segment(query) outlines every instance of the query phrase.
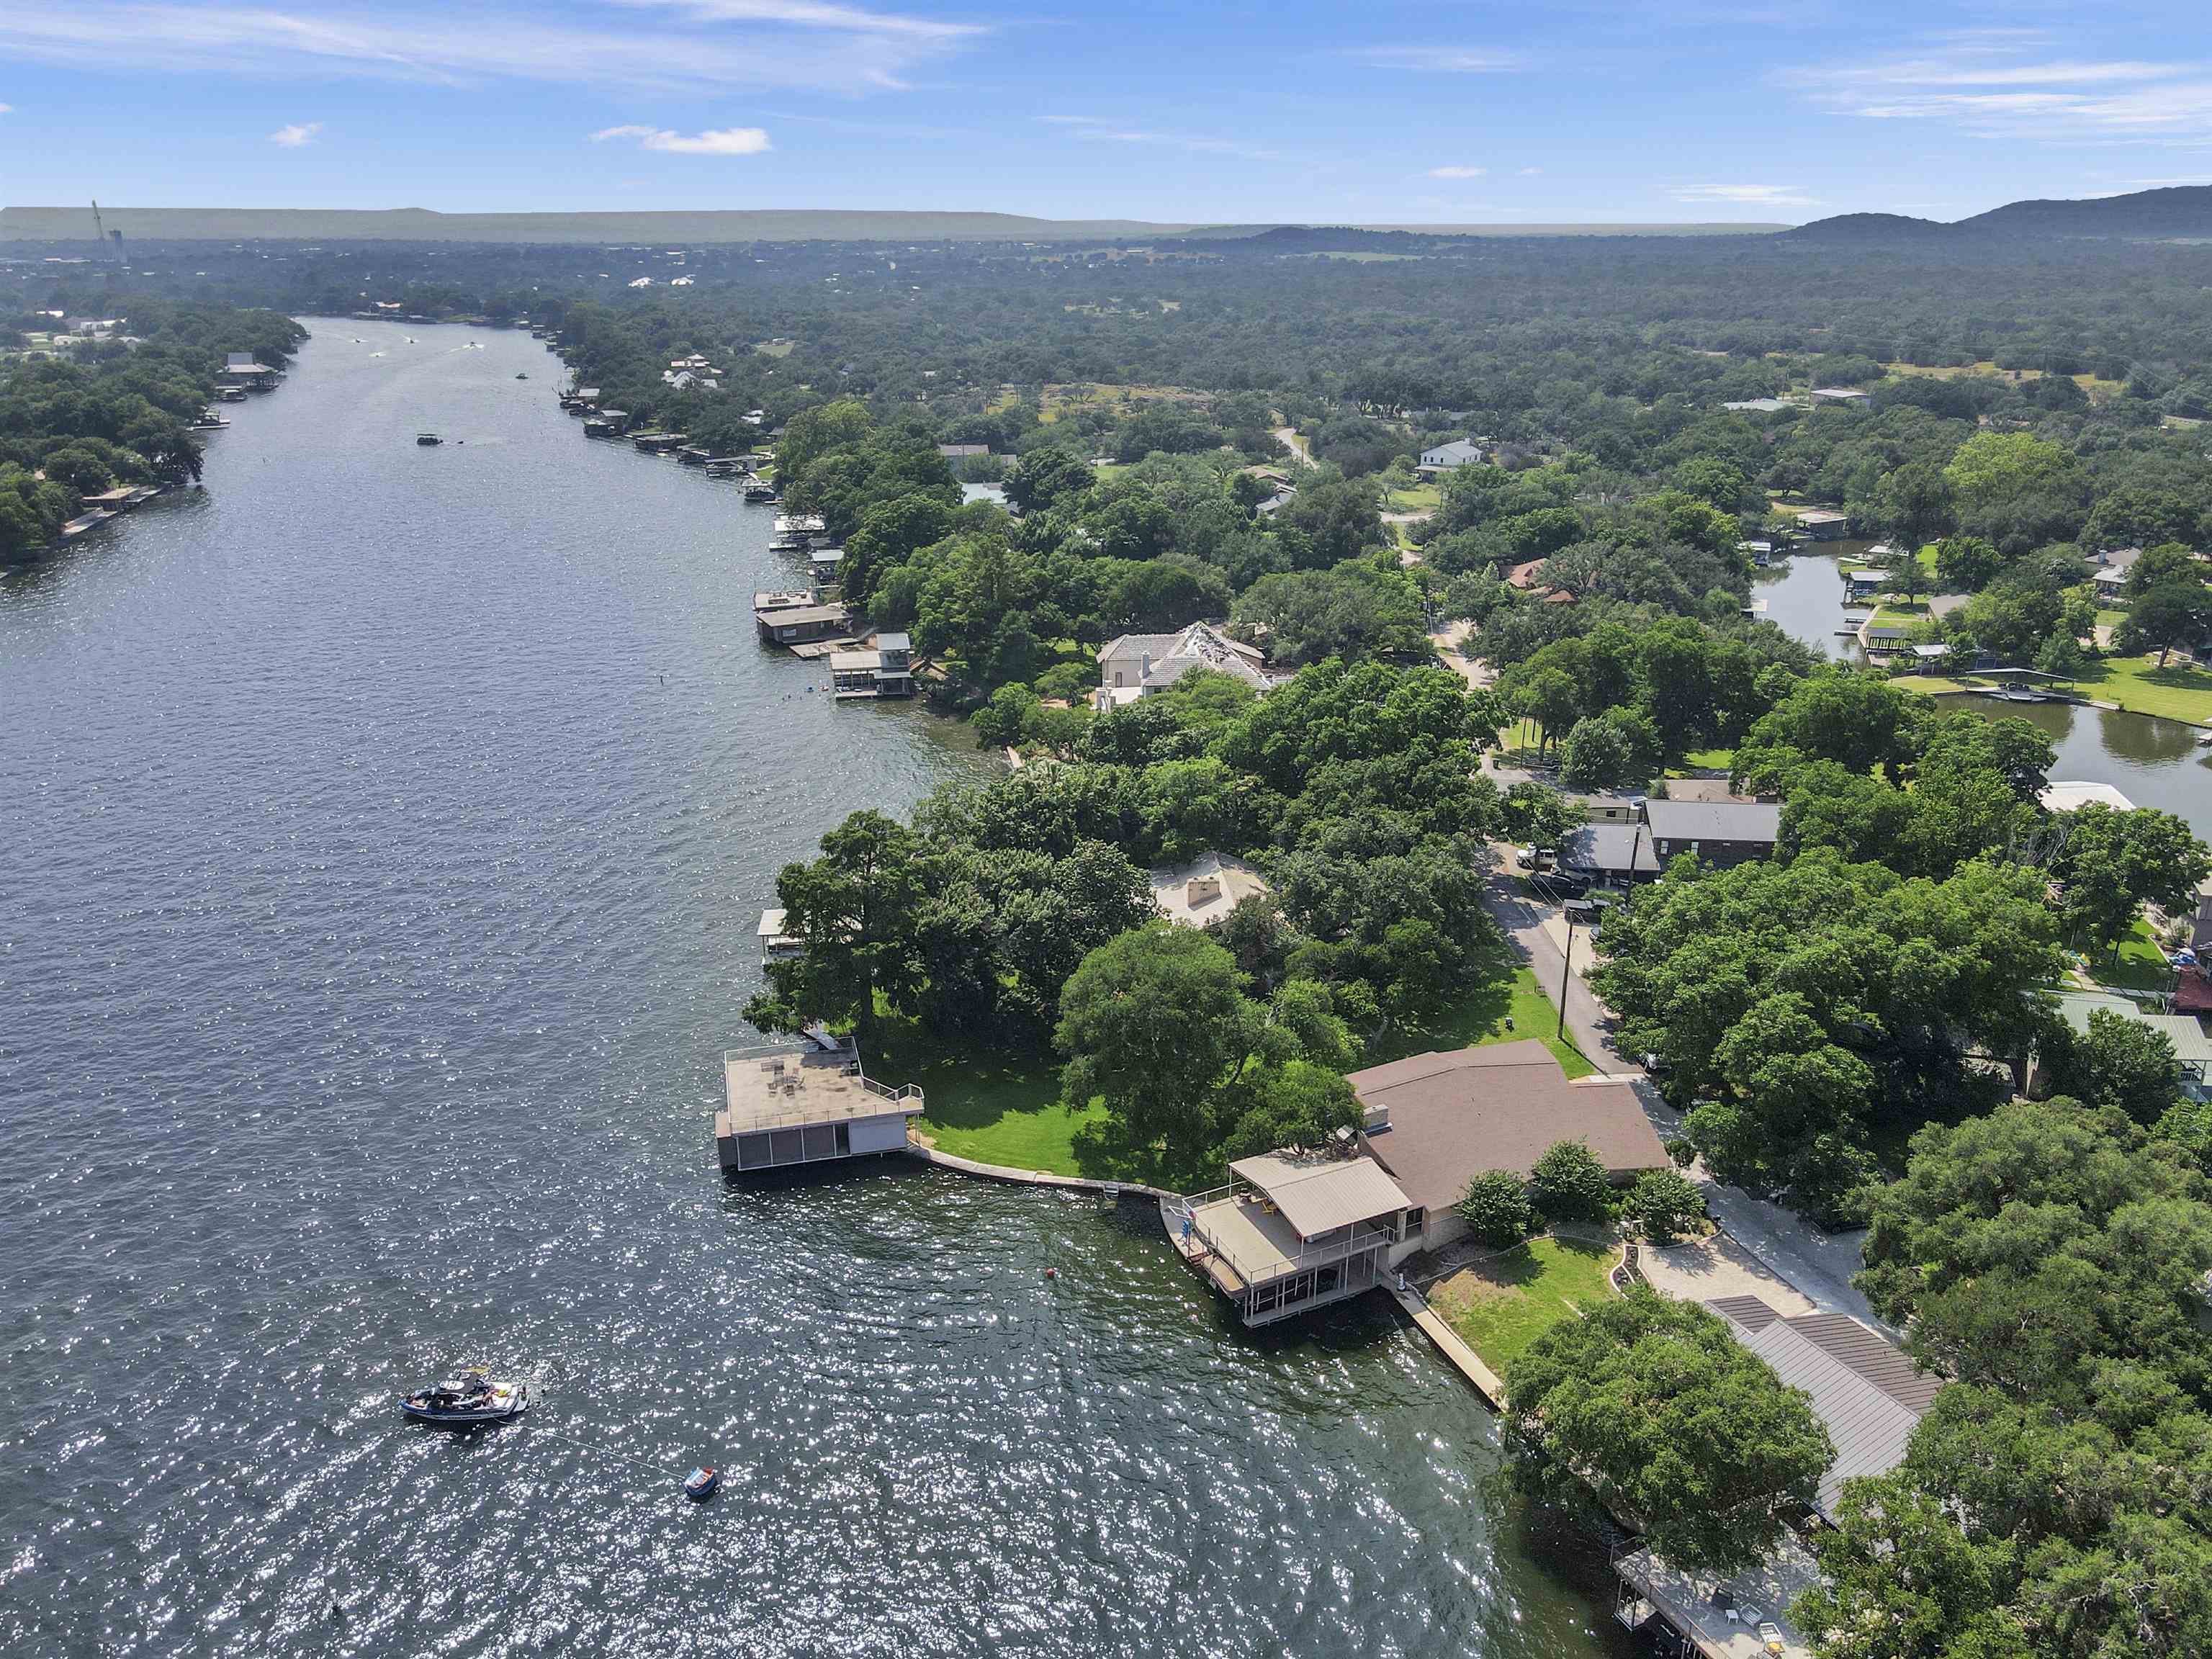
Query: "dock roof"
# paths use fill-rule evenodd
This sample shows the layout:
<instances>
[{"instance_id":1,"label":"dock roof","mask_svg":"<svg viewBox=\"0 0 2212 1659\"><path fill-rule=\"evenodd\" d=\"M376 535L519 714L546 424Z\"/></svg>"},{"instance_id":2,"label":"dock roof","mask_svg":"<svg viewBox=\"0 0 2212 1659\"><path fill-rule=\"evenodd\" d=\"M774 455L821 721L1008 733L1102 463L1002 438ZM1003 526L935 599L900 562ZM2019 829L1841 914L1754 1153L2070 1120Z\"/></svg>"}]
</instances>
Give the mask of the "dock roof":
<instances>
[{"instance_id":1,"label":"dock roof","mask_svg":"<svg viewBox=\"0 0 2212 1659\"><path fill-rule=\"evenodd\" d=\"M1230 1170L1263 1193L1301 1238L1310 1239L1339 1228L1397 1212L1409 1205L1407 1194L1381 1166L1365 1158L1304 1158L1274 1152L1231 1162Z\"/></svg>"}]
</instances>

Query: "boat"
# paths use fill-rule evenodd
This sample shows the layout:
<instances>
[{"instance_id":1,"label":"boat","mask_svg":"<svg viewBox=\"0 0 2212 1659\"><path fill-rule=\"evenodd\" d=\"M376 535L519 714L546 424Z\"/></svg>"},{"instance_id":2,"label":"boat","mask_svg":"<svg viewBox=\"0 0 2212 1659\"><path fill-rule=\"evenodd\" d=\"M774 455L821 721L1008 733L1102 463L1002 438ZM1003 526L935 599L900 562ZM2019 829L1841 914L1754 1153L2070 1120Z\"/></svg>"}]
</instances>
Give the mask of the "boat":
<instances>
[{"instance_id":1,"label":"boat","mask_svg":"<svg viewBox=\"0 0 2212 1659\"><path fill-rule=\"evenodd\" d=\"M744 492L744 501L754 503L773 503L779 499L775 487L763 482L756 481L745 486Z\"/></svg>"},{"instance_id":2,"label":"boat","mask_svg":"<svg viewBox=\"0 0 2212 1659\"><path fill-rule=\"evenodd\" d=\"M496 1380L481 1370L472 1370L403 1398L403 1412L411 1419L443 1426L468 1426L507 1421L521 1415L530 1404L530 1389L527 1382Z\"/></svg>"},{"instance_id":3,"label":"boat","mask_svg":"<svg viewBox=\"0 0 2212 1659\"><path fill-rule=\"evenodd\" d=\"M685 1497L696 1502L702 1502L713 1496L719 1487L720 1476L718 1469L709 1467L701 1467L694 1469L685 1480L684 1488Z\"/></svg>"},{"instance_id":4,"label":"boat","mask_svg":"<svg viewBox=\"0 0 2212 1659\"><path fill-rule=\"evenodd\" d=\"M431 447L441 445L443 441L442 438L434 432L418 432L415 440L418 446Z\"/></svg>"},{"instance_id":5,"label":"boat","mask_svg":"<svg viewBox=\"0 0 2212 1659\"><path fill-rule=\"evenodd\" d=\"M527 380L529 377L526 373L518 372L514 377L518 380Z\"/></svg>"}]
</instances>

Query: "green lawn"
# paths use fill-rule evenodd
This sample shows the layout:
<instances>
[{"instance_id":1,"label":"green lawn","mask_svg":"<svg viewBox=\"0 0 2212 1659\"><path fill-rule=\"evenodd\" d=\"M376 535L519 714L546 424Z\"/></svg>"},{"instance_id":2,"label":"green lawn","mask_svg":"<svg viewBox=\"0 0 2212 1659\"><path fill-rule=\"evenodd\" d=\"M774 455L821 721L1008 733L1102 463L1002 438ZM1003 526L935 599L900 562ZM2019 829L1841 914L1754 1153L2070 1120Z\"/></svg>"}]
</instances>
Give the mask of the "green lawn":
<instances>
[{"instance_id":1,"label":"green lawn","mask_svg":"<svg viewBox=\"0 0 2212 1659\"><path fill-rule=\"evenodd\" d=\"M1900 690L1932 693L1942 691L1954 691L1966 689L1960 680L1944 676L1913 674L1893 678L1887 684Z\"/></svg>"},{"instance_id":2,"label":"green lawn","mask_svg":"<svg viewBox=\"0 0 2212 1659\"><path fill-rule=\"evenodd\" d=\"M1058 1066L1050 1055L1006 1055L982 1045L972 1049L939 1042L911 1020L889 1016L865 1050L869 1075L892 1086L920 1084L927 1106L919 1126L941 1151L1012 1168L1109 1177L1126 1172L1082 1168L1073 1143L1079 1128L1103 1116L1103 1107L1095 1103L1078 1112L1061 1097Z\"/></svg>"},{"instance_id":3,"label":"green lawn","mask_svg":"<svg viewBox=\"0 0 2212 1659\"><path fill-rule=\"evenodd\" d=\"M2108 659L2089 664L2075 678L2083 694L2097 700L2115 702L2126 710L2212 726L2212 672L2174 663L2162 669L2157 667L2154 653L2140 657Z\"/></svg>"},{"instance_id":4,"label":"green lawn","mask_svg":"<svg viewBox=\"0 0 2212 1659\"><path fill-rule=\"evenodd\" d=\"M1729 770L1733 767L1734 751L1733 748L1714 748L1686 751L1681 757L1681 768L1686 770Z\"/></svg>"},{"instance_id":5,"label":"green lawn","mask_svg":"<svg viewBox=\"0 0 2212 1659\"><path fill-rule=\"evenodd\" d=\"M1434 483L1425 483L1411 487L1385 491L1381 510L1390 513L1409 513L1434 512L1441 504L1442 495L1441 488Z\"/></svg>"},{"instance_id":6,"label":"green lawn","mask_svg":"<svg viewBox=\"0 0 2212 1659\"><path fill-rule=\"evenodd\" d=\"M1541 1238L1479 1266L1452 1273L1429 1287L1429 1300L1458 1334L1501 1376L1542 1332L1613 1295L1607 1275L1617 1255L1617 1247L1576 1239Z\"/></svg>"},{"instance_id":7,"label":"green lawn","mask_svg":"<svg viewBox=\"0 0 2212 1659\"><path fill-rule=\"evenodd\" d=\"M1558 1037L1558 1010L1526 965L1515 965L1510 975L1484 985L1419 1028L1395 1028L1371 1048L1365 1063L1372 1065L1434 1050L1443 1051L1537 1037L1551 1051L1570 1079L1589 1076L1598 1069L1570 1040ZM1588 948L1578 938L1577 950Z\"/></svg>"},{"instance_id":8,"label":"green lawn","mask_svg":"<svg viewBox=\"0 0 2212 1659\"><path fill-rule=\"evenodd\" d=\"M2157 948L2148 921L2138 915L2128 934L2121 941L2117 958L2105 950L2093 950L2086 963L2091 976L2100 985L2121 990L2171 991L2175 973Z\"/></svg>"}]
</instances>

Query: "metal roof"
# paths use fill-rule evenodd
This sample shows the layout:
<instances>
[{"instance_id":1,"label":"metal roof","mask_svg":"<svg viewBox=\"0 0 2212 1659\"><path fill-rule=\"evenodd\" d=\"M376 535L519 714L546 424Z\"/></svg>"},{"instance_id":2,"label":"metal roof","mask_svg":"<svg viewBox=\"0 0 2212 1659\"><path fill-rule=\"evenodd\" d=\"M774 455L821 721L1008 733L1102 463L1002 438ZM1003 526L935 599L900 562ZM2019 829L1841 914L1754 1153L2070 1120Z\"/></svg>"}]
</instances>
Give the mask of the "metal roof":
<instances>
[{"instance_id":1,"label":"metal roof","mask_svg":"<svg viewBox=\"0 0 2212 1659\"><path fill-rule=\"evenodd\" d=\"M1230 1170L1264 1194L1304 1240L1408 1207L1411 1200L1380 1165L1364 1158L1338 1159L1290 1157L1281 1153L1270 1153L1231 1162Z\"/></svg>"},{"instance_id":2,"label":"metal roof","mask_svg":"<svg viewBox=\"0 0 2212 1659\"><path fill-rule=\"evenodd\" d=\"M1644 817L1653 836L1661 840L1730 842L1771 845L1778 836L1782 810L1778 803L1653 799L1646 802Z\"/></svg>"},{"instance_id":3,"label":"metal roof","mask_svg":"<svg viewBox=\"0 0 2212 1659\"><path fill-rule=\"evenodd\" d=\"M1921 1370L1900 1350L1873 1329L1844 1315L1820 1313L1785 1319L1755 1295L1716 1298L1706 1305L1727 1318L1739 1342L1769 1364L1784 1385L1803 1389L1830 1434L1838 1455L1820 1481L1818 1508L1831 1519L1844 1480L1886 1473L1901 1462L1913 1431L1945 1379Z\"/></svg>"}]
</instances>

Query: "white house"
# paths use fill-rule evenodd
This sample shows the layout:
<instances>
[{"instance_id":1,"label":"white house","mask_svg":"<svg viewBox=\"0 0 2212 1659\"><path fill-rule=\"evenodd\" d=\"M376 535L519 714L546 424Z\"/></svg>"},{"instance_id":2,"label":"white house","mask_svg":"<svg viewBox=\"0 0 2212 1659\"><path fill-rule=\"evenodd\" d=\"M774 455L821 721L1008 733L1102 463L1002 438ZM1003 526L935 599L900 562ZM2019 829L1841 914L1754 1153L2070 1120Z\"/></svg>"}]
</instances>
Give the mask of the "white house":
<instances>
[{"instance_id":1,"label":"white house","mask_svg":"<svg viewBox=\"0 0 2212 1659\"><path fill-rule=\"evenodd\" d=\"M1267 668L1264 654L1256 647L1230 638L1209 624L1199 621L1174 634L1124 635L1106 644L1099 652L1100 686L1095 705L1100 713L1166 687L1194 670L1205 669L1228 674L1264 693L1283 680Z\"/></svg>"},{"instance_id":2,"label":"white house","mask_svg":"<svg viewBox=\"0 0 2212 1659\"><path fill-rule=\"evenodd\" d=\"M1484 459L1482 450L1470 440L1460 439L1424 450L1421 454L1418 471L1432 472L1480 463Z\"/></svg>"}]
</instances>

